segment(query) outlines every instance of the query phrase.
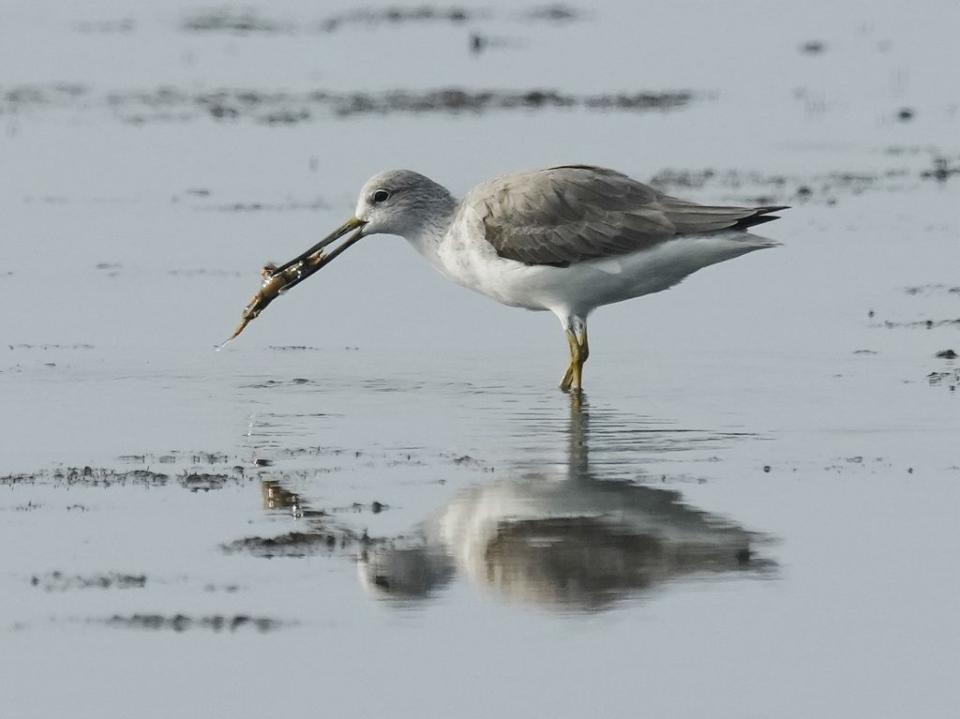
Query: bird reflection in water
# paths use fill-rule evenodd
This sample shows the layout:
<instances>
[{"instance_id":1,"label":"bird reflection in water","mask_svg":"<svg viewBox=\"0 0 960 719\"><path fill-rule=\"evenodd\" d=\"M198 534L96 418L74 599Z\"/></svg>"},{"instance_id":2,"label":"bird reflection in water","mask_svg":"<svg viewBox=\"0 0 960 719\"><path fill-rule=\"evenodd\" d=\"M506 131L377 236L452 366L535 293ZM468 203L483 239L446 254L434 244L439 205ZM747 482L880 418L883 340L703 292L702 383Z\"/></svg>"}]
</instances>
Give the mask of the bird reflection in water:
<instances>
[{"instance_id":1,"label":"bird reflection in water","mask_svg":"<svg viewBox=\"0 0 960 719\"><path fill-rule=\"evenodd\" d=\"M411 601L427 599L461 573L473 584L490 589L505 599L563 610L600 611L624 599L640 596L673 581L737 573L768 577L775 567L772 561L756 556L755 547L765 539L730 521L684 504L680 492L634 483L606 464L590 467L590 417L585 398L571 399L566 463L554 472L523 473L513 478L485 483L464 490L417 528L414 537L369 547L362 553L359 565L362 583L378 596ZM611 427L595 427L606 441Z\"/></svg>"}]
</instances>

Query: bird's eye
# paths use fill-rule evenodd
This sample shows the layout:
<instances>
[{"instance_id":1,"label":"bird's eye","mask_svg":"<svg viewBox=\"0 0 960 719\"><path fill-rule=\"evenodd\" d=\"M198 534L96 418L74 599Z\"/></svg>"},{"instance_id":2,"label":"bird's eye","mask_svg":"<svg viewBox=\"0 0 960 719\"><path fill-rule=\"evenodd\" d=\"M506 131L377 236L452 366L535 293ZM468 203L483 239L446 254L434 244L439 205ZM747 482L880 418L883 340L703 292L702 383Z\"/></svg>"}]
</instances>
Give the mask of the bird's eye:
<instances>
[{"instance_id":1,"label":"bird's eye","mask_svg":"<svg viewBox=\"0 0 960 719\"><path fill-rule=\"evenodd\" d=\"M384 202L389 198L390 194L387 190L379 190L374 193L373 197L373 201L376 203Z\"/></svg>"}]
</instances>

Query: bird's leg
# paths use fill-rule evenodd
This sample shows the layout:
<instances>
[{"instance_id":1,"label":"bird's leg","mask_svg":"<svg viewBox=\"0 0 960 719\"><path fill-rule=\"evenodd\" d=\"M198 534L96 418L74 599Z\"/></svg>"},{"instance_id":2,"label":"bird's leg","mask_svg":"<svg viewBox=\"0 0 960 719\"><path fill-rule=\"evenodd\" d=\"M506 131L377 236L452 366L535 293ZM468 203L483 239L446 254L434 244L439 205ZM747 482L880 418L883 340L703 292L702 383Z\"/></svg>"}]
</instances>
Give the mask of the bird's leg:
<instances>
[{"instance_id":1,"label":"bird's leg","mask_svg":"<svg viewBox=\"0 0 960 719\"><path fill-rule=\"evenodd\" d=\"M572 334L578 350L576 354L576 358L571 366L573 373L573 388L578 393L582 391L582 376L583 366L589 356L589 348L586 323L578 319Z\"/></svg>"},{"instance_id":2,"label":"bird's leg","mask_svg":"<svg viewBox=\"0 0 960 719\"><path fill-rule=\"evenodd\" d=\"M574 375L575 367L577 361L577 357L579 353L579 345L576 335L573 330L568 328L566 332L570 353L570 362L566 371L561 381L560 389L565 392L570 390Z\"/></svg>"},{"instance_id":3,"label":"bird's leg","mask_svg":"<svg viewBox=\"0 0 960 719\"><path fill-rule=\"evenodd\" d=\"M582 376L583 366L589 355L589 349L586 324L585 320L577 316L570 316L564 323L565 330L570 351L570 363L563 377L560 387L563 392L572 390L578 392L582 391Z\"/></svg>"}]
</instances>

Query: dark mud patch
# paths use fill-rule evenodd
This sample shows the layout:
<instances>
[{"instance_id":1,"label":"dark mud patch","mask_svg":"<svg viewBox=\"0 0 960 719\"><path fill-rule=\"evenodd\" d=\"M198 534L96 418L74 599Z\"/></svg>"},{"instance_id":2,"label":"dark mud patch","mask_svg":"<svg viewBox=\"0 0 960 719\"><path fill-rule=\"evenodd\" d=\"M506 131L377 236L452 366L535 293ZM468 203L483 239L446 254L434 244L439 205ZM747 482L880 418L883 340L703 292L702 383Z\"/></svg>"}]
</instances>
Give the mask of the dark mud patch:
<instances>
[{"instance_id":1,"label":"dark mud patch","mask_svg":"<svg viewBox=\"0 0 960 719\"><path fill-rule=\"evenodd\" d=\"M944 300L948 302L953 298L960 299L960 287L941 283L930 283L926 284L903 287L903 292L909 296L926 300L924 307L916 311L922 317L927 316L921 319L900 320L884 319L878 321L877 313L872 310L868 312L868 318L875 320L870 326L888 329L912 329L933 330L946 327L960 329L960 317L937 317L933 314L943 312ZM936 300L937 304L932 304L931 299Z\"/></svg>"},{"instance_id":2,"label":"dark mud patch","mask_svg":"<svg viewBox=\"0 0 960 719\"><path fill-rule=\"evenodd\" d=\"M463 6L445 7L422 5L409 7L395 6L377 9L359 9L328 17L318 23L317 28L323 32L333 32L352 26L370 27L433 23L460 26L465 24L497 19L497 13L489 9L473 8ZM586 17L585 13L574 7L560 3L538 6L508 15L508 19L528 25L532 23L561 24L579 21Z\"/></svg>"},{"instance_id":3,"label":"dark mud patch","mask_svg":"<svg viewBox=\"0 0 960 719\"><path fill-rule=\"evenodd\" d=\"M236 478L225 474L193 473L185 473L177 478L178 484L192 492L206 492L223 489L229 481L236 481Z\"/></svg>"},{"instance_id":4,"label":"dark mud patch","mask_svg":"<svg viewBox=\"0 0 960 719\"><path fill-rule=\"evenodd\" d=\"M80 485L96 487L130 486L153 487L165 486L170 479L169 475L145 469L138 469L127 471L119 471L112 469L86 466L60 468L52 470L41 470L36 472L4 475L0 477L0 485L41 484L57 487L67 487Z\"/></svg>"},{"instance_id":5,"label":"dark mud patch","mask_svg":"<svg viewBox=\"0 0 960 719\"><path fill-rule=\"evenodd\" d=\"M203 9L187 15L179 24L183 31L194 33L216 33L236 35L263 35L321 33L331 33L353 26L370 28L382 26L395 26L420 23L452 24L459 25L485 17L488 13L463 7L438 7L427 5L414 6L395 6L380 8L362 8L343 12L306 22L287 21L268 17L260 12L249 9L223 7Z\"/></svg>"},{"instance_id":6,"label":"dark mud patch","mask_svg":"<svg viewBox=\"0 0 960 719\"><path fill-rule=\"evenodd\" d=\"M83 103L88 99L91 92L89 87L81 84L61 83L56 83L49 85L21 85L0 90L0 114L6 114L26 109L40 109L54 107L68 107ZM48 197L44 199L63 199Z\"/></svg>"},{"instance_id":7,"label":"dark mud patch","mask_svg":"<svg viewBox=\"0 0 960 719\"><path fill-rule=\"evenodd\" d=\"M443 454L442 457L452 462L455 466L472 469L484 472L494 472L495 468L491 466L485 461L472 456L468 454Z\"/></svg>"},{"instance_id":8,"label":"dark mud patch","mask_svg":"<svg viewBox=\"0 0 960 719\"><path fill-rule=\"evenodd\" d=\"M916 112L913 108L907 107L902 107L896 111L895 115L896 119L902 122L908 122L915 118Z\"/></svg>"},{"instance_id":9,"label":"dark mud patch","mask_svg":"<svg viewBox=\"0 0 960 719\"><path fill-rule=\"evenodd\" d=\"M370 512L376 514L389 510L390 506L375 499L373 502L367 503L354 502L349 505L333 507L328 510L331 513L344 512L357 514L366 512Z\"/></svg>"},{"instance_id":10,"label":"dark mud patch","mask_svg":"<svg viewBox=\"0 0 960 719\"><path fill-rule=\"evenodd\" d=\"M912 286L904 288L905 293L912 296L943 295L953 295L960 299L960 286L953 286L940 283L933 283L924 285Z\"/></svg>"},{"instance_id":11,"label":"dark mud patch","mask_svg":"<svg viewBox=\"0 0 960 719\"><path fill-rule=\"evenodd\" d=\"M231 459L230 455L220 452L194 452L190 454L190 461L196 464L204 463L205 464L225 464L232 460Z\"/></svg>"},{"instance_id":12,"label":"dark mud patch","mask_svg":"<svg viewBox=\"0 0 960 719\"><path fill-rule=\"evenodd\" d=\"M315 381L308 378L298 377L285 380L270 379L260 382L248 385L244 385L244 389L275 389L287 386L297 386L302 387L307 385L314 386L321 386L321 383Z\"/></svg>"},{"instance_id":13,"label":"dark mud patch","mask_svg":"<svg viewBox=\"0 0 960 719\"><path fill-rule=\"evenodd\" d=\"M198 617L181 614L172 615L150 614L132 614L130 615L114 615L108 618L99 620L89 620L111 627L140 630L184 632L190 630L206 630L216 632L256 631L263 633L276 630L290 625L293 623L269 617L244 615L207 615Z\"/></svg>"},{"instance_id":14,"label":"dark mud patch","mask_svg":"<svg viewBox=\"0 0 960 719\"><path fill-rule=\"evenodd\" d=\"M939 351L935 354L935 358L946 361L947 369L938 369L927 374L927 381L930 386L937 387L946 387L950 392L955 392L960 384L960 367L953 366L955 361L960 358L960 354L952 349L947 349Z\"/></svg>"},{"instance_id":15,"label":"dark mud patch","mask_svg":"<svg viewBox=\"0 0 960 719\"><path fill-rule=\"evenodd\" d=\"M835 204L841 197L858 195L868 192L899 192L917 190L936 177L926 168L901 165L878 170L853 170L803 175L770 174L734 169L702 169L698 170L676 169L663 169L651 178L650 184L663 191L671 193L719 189L725 191L724 197L732 201L748 201L763 205L776 202Z\"/></svg>"},{"instance_id":16,"label":"dark mud patch","mask_svg":"<svg viewBox=\"0 0 960 719\"><path fill-rule=\"evenodd\" d=\"M468 41L468 47L471 54L478 55L493 49L518 48L523 46L523 42L510 38L483 34L475 32L470 34Z\"/></svg>"},{"instance_id":17,"label":"dark mud patch","mask_svg":"<svg viewBox=\"0 0 960 719\"><path fill-rule=\"evenodd\" d=\"M222 465L237 461L237 457L222 452L190 450L176 450L162 454L149 453L120 455L117 459L122 462L148 465L154 463L167 464L186 463L196 465Z\"/></svg>"},{"instance_id":18,"label":"dark mud patch","mask_svg":"<svg viewBox=\"0 0 960 719\"><path fill-rule=\"evenodd\" d=\"M300 558L322 554L327 555L350 546L359 541L369 542L365 535L358 537L351 532L344 530L316 530L318 531L292 532L272 537L251 536L235 540L221 545L222 550L227 554L244 553L263 558Z\"/></svg>"},{"instance_id":19,"label":"dark mud patch","mask_svg":"<svg viewBox=\"0 0 960 719\"><path fill-rule=\"evenodd\" d=\"M580 108L589 110L612 111L668 110L683 107L694 99L694 94L688 91L666 92L606 93L586 95L567 94L551 89L534 89L523 91L474 91L452 88L433 91L419 92L392 91L380 95L355 93L339 104L334 113L342 116L365 114L383 115L397 113L415 114L436 112L477 114L492 111Z\"/></svg>"},{"instance_id":20,"label":"dark mud patch","mask_svg":"<svg viewBox=\"0 0 960 719\"><path fill-rule=\"evenodd\" d=\"M58 571L54 571L46 574L33 575L30 579L31 585L47 592L63 592L72 590L91 589L137 589L146 587L147 579L146 575L139 575L112 573L85 575L71 575Z\"/></svg>"},{"instance_id":21,"label":"dark mud patch","mask_svg":"<svg viewBox=\"0 0 960 719\"><path fill-rule=\"evenodd\" d=\"M221 545L221 549L227 554L244 553L263 558L285 557L296 558L319 555L329 555L356 545L366 547L376 543L364 532L359 534L350 529L334 525L329 519L333 513L350 511L356 513L368 511L377 515L389 508L386 504L377 500L369 503L354 503L347 506L328 509L317 509L310 506L309 501L299 493L288 488L287 484L292 478L286 474L283 479L264 479L261 484L263 506L264 510L282 510L288 512L301 523L302 529L270 537L256 536L244 537Z\"/></svg>"},{"instance_id":22,"label":"dark mud patch","mask_svg":"<svg viewBox=\"0 0 960 719\"><path fill-rule=\"evenodd\" d=\"M316 23L316 29L321 32L331 33L352 26L371 27L430 23L439 24L462 25L466 23L490 18L492 14L488 11L460 6L450 7L442 7L426 5L418 6L394 6L382 8L365 8L353 10L329 16Z\"/></svg>"},{"instance_id":23,"label":"dark mud patch","mask_svg":"<svg viewBox=\"0 0 960 719\"><path fill-rule=\"evenodd\" d=\"M800 53L805 55L812 56L821 55L826 51L827 47L826 43L820 40L810 40L801 44L799 48Z\"/></svg>"},{"instance_id":24,"label":"dark mud patch","mask_svg":"<svg viewBox=\"0 0 960 719\"><path fill-rule=\"evenodd\" d=\"M55 487L68 487L78 486L107 488L118 487L136 487L151 488L166 487L173 479L177 485L192 492L205 492L224 488L228 483L243 484L247 482L244 466L238 465L230 469L231 473L210 473L185 470L176 476L163 472L159 472L144 468L125 470L87 466L83 467L68 467L24 473L9 474L0 476L0 486L26 485L39 484Z\"/></svg>"},{"instance_id":25,"label":"dark mud patch","mask_svg":"<svg viewBox=\"0 0 960 719\"><path fill-rule=\"evenodd\" d=\"M940 319L936 320L932 319L905 321L894 321L886 320L872 326L890 329L905 328L930 330L942 327L951 327L960 328L960 318L954 319Z\"/></svg>"},{"instance_id":26,"label":"dark mud patch","mask_svg":"<svg viewBox=\"0 0 960 719\"><path fill-rule=\"evenodd\" d=\"M94 109L107 110L120 121L136 124L155 122L181 122L205 118L220 122L244 121L272 125L291 125L331 117L437 114L458 115L476 115L493 112L575 109L604 112L633 112L677 110L700 97L691 91L594 93L579 95L546 88L522 90L477 90L461 88L445 88L421 91L396 89L383 92L363 92L343 93L318 89L301 92L230 88L199 91L167 86L149 90L126 90L99 94L86 86L32 85L0 90L0 115L54 110L79 112Z\"/></svg>"},{"instance_id":27,"label":"dark mud patch","mask_svg":"<svg viewBox=\"0 0 960 719\"><path fill-rule=\"evenodd\" d=\"M932 387L942 387L947 388L950 392L955 392L960 384L960 368L943 371L932 371L927 376L927 382Z\"/></svg>"},{"instance_id":28,"label":"dark mud patch","mask_svg":"<svg viewBox=\"0 0 960 719\"><path fill-rule=\"evenodd\" d=\"M491 9L458 5L434 5L423 3L407 5L389 5L382 7L363 7L344 11L313 19L297 21L279 19L249 8L212 7L198 10L185 16L179 24L182 31L201 34L227 34L235 36L334 33L351 29L374 29L429 25L457 27L498 19L498 13ZM586 15L576 8L562 4L548 4L505 15L505 19L528 25L532 23L555 25L573 22L583 19Z\"/></svg>"},{"instance_id":29,"label":"dark mud patch","mask_svg":"<svg viewBox=\"0 0 960 719\"><path fill-rule=\"evenodd\" d=\"M181 29L188 32L201 33L225 33L243 35L253 33L260 33L271 34L292 32L296 26L289 23L267 18L251 9L220 7L199 10L187 15L181 22Z\"/></svg>"},{"instance_id":30,"label":"dark mud patch","mask_svg":"<svg viewBox=\"0 0 960 719\"><path fill-rule=\"evenodd\" d=\"M0 507L0 511L29 512L36 511L43 508L43 504L31 501L28 500L26 503L15 505L11 507Z\"/></svg>"},{"instance_id":31,"label":"dark mud patch","mask_svg":"<svg viewBox=\"0 0 960 719\"><path fill-rule=\"evenodd\" d=\"M952 160L943 157L939 157L934 160L934 168L926 170L921 174L924 179L931 179L942 183L947 181L951 176L960 174L960 161Z\"/></svg>"}]
</instances>

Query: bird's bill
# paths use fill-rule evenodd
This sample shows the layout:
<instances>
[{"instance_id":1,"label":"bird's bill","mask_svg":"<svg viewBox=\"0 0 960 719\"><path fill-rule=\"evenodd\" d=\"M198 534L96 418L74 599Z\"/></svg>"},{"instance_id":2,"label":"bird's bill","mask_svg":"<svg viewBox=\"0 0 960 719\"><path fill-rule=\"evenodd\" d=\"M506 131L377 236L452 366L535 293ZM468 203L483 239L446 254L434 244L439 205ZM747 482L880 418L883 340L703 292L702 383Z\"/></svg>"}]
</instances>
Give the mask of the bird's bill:
<instances>
[{"instance_id":1,"label":"bird's bill","mask_svg":"<svg viewBox=\"0 0 960 719\"><path fill-rule=\"evenodd\" d=\"M348 239L327 255L325 264L332 260L363 236L363 228L366 223L356 217L352 217L323 239L298 256L276 268L274 274L281 272L298 263L302 262L350 232L356 230Z\"/></svg>"}]
</instances>

